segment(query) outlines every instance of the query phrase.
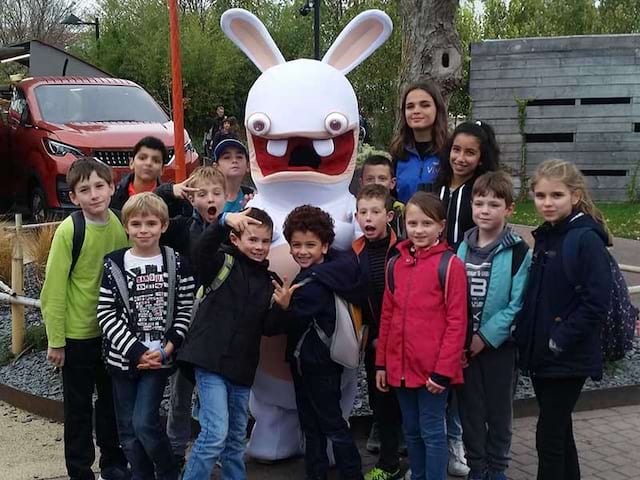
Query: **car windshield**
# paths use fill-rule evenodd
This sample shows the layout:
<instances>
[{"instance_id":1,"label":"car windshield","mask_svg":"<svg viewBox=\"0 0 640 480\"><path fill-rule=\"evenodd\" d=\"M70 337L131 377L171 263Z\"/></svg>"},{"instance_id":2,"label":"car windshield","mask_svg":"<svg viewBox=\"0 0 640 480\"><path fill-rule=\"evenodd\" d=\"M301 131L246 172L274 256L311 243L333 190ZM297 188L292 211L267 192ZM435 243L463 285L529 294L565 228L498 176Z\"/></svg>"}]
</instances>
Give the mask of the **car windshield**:
<instances>
[{"instance_id":1,"label":"car windshield","mask_svg":"<svg viewBox=\"0 0 640 480\"><path fill-rule=\"evenodd\" d=\"M40 111L44 120L56 124L91 122L119 122L119 121L164 123L169 120L165 113L147 92L138 87L130 86L98 85L42 85L36 88L35 93Z\"/></svg>"}]
</instances>

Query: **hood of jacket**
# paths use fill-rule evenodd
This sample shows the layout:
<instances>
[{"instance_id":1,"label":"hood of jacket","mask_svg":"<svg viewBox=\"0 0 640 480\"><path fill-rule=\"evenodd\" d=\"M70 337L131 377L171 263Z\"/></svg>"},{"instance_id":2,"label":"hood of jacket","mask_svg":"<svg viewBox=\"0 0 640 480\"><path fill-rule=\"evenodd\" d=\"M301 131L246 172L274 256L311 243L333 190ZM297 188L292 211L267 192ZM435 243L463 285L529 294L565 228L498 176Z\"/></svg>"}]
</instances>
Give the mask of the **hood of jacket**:
<instances>
[{"instance_id":1,"label":"hood of jacket","mask_svg":"<svg viewBox=\"0 0 640 480\"><path fill-rule=\"evenodd\" d=\"M355 304L362 304L366 296L366 291L367 283L365 278L362 274L357 258L354 252L350 251L344 252L332 249L326 254L323 262L312 266L302 271L299 277L300 280L310 277L326 286L335 293L349 302Z\"/></svg>"},{"instance_id":2,"label":"hood of jacket","mask_svg":"<svg viewBox=\"0 0 640 480\"><path fill-rule=\"evenodd\" d=\"M500 233L494 242L483 247L478 246L478 239L479 229L477 226L465 232L464 240L469 250L474 251L478 251L495 250L494 254L503 249L510 248L519 243L524 241L518 234L514 232L510 226L506 226Z\"/></svg>"},{"instance_id":3,"label":"hood of jacket","mask_svg":"<svg viewBox=\"0 0 640 480\"><path fill-rule=\"evenodd\" d=\"M532 234L535 238L542 235L554 236L563 234L572 229L581 228L590 228L601 238L606 245L610 245L609 236L602 225L590 215L585 214L582 212L574 212L562 221L556 224L552 224L548 222L543 223L540 227L533 231Z\"/></svg>"}]
</instances>

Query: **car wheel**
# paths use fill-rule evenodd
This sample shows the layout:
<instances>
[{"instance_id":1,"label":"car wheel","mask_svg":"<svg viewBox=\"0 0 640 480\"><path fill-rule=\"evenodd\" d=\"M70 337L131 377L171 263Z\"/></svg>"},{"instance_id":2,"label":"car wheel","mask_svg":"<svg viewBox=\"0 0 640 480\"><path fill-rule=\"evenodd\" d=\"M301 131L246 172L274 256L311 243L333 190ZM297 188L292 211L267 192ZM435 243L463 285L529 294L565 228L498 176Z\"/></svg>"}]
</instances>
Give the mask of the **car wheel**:
<instances>
[{"instance_id":1,"label":"car wheel","mask_svg":"<svg viewBox=\"0 0 640 480\"><path fill-rule=\"evenodd\" d=\"M43 191L38 185L31 190L29 204L31 215L32 220L36 223L44 223L47 218L47 204L45 195Z\"/></svg>"}]
</instances>

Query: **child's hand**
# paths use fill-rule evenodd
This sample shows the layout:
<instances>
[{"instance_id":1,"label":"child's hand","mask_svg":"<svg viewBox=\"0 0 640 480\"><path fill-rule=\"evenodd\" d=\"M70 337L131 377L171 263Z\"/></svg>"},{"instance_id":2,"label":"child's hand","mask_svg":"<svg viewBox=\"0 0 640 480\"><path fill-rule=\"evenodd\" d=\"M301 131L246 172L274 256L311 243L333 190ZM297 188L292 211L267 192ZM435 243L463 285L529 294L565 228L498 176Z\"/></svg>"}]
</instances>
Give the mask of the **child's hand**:
<instances>
[{"instance_id":1,"label":"child's hand","mask_svg":"<svg viewBox=\"0 0 640 480\"><path fill-rule=\"evenodd\" d=\"M158 350L152 351L147 350L140 358L137 368L140 369L156 369L161 368L162 364L161 354Z\"/></svg>"},{"instance_id":2,"label":"child's hand","mask_svg":"<svg viewBox=\"0 0 640 480\"><path fill-rule=\"evenodd\" d=\"M469 350L470 357L472 358L479 354L486 346L485 342L482 339L478 334L473 334L471 344Z\"/></svg>"},{"instance_id":3,"label":"child's hand","mask_svg":"<svg viewBox=\"0 0 640 480\"><path fill-rule=\"evenodd\" d=\"M65 351L64 347L57 348L49 347L47 353L47 360L50 362L56 367L60 368L64 366L65 358Z\"/></svg>"},{"instance_id":4,"label":"child's hand","mask_svg":"<svg viewBox=\"0 0 640 480\"><path fill-rule=\"evenodd\" d=\"M228 213L224 216L226 225L232 229L237 232L242 232L250 225L261 225L261 222L259 220L249 217L248 214L251 210L250 208L238 213Z\"/></svg>"},{"instance_id":5,"label":"child's hand","mask_svg":"<svg viewBox=\"0 0 640 480\"><path fill-rule=\"evenodd\" d=\"M429 378L427 382L426 383L426 387L429 392L433 394L440 394L445 391L445 387L443 387L439 385Z\"/></svg>"},{"instance_id":6,"label":"child's hand","mask_svg":"<svg viewBox=\"0 0 640 480\"><path fill-rule=\"evenodd\" d=\"M462 356L461 364L463 369L468 367L469 365L468 355L468 351L463 351Z\"/></svg>"},{"instance_id":7,"label":"child's hand","mask_svg":"<svg viewBox=\"0 0 640 480\"><path fill-rule=\"evenodd\" d=\"M249 194L245 194L240 204L242 209L243 208L244 208L247 203L255 197L255 193L247 193Z\"/></svg>"},{"instance_id":8,"label":"child's hand","mask_svg":"<svg viewBox=\"0 0 640 480\"><path fill-rule=\"evenodd\" d=\"M300 284L291 285L286 276L284 276L282 286L278 284L275 280L271 280L274 287L273 299L283 310L287 310L289 307L293 293L300 287Z\"/></svg>"},{"instance_id":9,"label":"child's hand","mask_svg":"<svg viewBox=\"0 0 640 480\"><path fill-rule=\"evenodd\" d=\"M170 358L173 354L175 351L175 346L171 341L167 341L167 342L164 348L165 353L167 358Z\"/></svg>"},{"instance_id":10,"label":"child's hand","mask_svg":"<svg viewBox=\"0 0 640 480\"><path fill-rule=\"evenodd\" d=\"M387 385L386 372L387 371L381 370L380 370L376 372L376 386L379 391L384 392L389 392L390 390L389 386Z\"/></svg>"},{"instance_id":11,"label":"child's hand","mask_svg":"<svg viewBox=\"0 0 640 480\"><path fill-rule=\"evenodd\" d=\"M182 198L188 200L189 194L197 192L199 188L195 188L187 186L190 180L190 177L182 182L173 185L173 195L177 198Z\"/></svg>"}]
</instances>

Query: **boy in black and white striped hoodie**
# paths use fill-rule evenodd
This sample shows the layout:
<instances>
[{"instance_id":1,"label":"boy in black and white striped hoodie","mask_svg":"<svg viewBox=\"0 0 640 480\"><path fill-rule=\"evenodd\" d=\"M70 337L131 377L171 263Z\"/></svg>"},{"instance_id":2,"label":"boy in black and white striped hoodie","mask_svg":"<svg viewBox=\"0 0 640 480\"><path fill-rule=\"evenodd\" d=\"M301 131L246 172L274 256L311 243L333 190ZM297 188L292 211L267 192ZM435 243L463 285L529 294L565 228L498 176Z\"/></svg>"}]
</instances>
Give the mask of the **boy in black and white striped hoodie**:
<instances>
[{"instance_id":1,"label":"boy in black and white striped hoodie","mask_svg":"<svg viewBox=\"0 0 640 480\"><path fill-rule=\"evenodd\" d=\"M168 211L165 203L157 195L148 192L131 196L122 209L123 222L133 247L115 251L106 256L97 312L99 324L103 332L105 349L104 358L112 377L115 409L120 443L131 466L134 478L151 478L178 480L179 468L174 459L169 441L159 419L159 409L167 379L171 373L176 350L182 344L188 329L193 302L194 282L185 259L168 247L160 247L159 240L168 225Z\"/></svg>"}]
</instances>

